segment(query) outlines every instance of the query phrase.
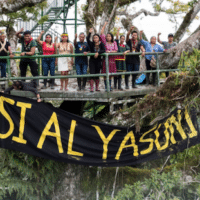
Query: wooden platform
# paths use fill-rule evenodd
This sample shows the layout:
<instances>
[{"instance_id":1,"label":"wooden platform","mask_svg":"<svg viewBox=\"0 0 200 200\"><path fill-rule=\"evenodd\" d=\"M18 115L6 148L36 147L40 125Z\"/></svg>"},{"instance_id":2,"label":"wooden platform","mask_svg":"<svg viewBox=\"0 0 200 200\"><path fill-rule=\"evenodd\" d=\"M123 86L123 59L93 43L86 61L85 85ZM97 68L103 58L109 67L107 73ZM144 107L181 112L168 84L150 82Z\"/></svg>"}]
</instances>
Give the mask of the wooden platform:
<instances>
[{"instance_id":1,"label":"wooden platform","mask_svg":"<svg viewBox=\"0 0 200 200\"><path fill-rule=\"evenodd\" d=\"M72 100L79 101L86 101L107 102L111 102L115 99L116 100L124 100L128 98L136 98L144 96L149 93L154 92L156 91L156 87L150 86L138 86L138 88L134 89L125 90L121 91L117 90L113 90L112 92L107 92L103 89L102 88L100 92L90 92L88 88L84 91L78 91L74 90L64 91L53 89L55 90L50 89L40 90L39 92L41 96L42 99L47 100L63 100L74 101ZM30 98L35 98L35 96L32 92L24 91L13 90L11 93L13 95L22 96Z\"/></svg>"}]
</instances>

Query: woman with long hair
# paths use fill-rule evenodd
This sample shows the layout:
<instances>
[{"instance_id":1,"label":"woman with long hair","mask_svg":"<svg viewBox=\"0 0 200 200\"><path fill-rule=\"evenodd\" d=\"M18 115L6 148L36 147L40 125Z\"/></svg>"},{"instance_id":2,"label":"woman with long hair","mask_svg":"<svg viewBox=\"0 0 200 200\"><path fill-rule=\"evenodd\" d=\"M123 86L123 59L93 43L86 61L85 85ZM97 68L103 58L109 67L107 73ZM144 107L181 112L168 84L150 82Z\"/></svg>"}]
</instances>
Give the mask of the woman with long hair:
<instances>
[{"instance_id":1,"label":"woman with long hair","mask_svg":"<svg viewBox=\"0 0 200 200\"><path fill-rule=\"evenodd\" d=\"M100 42L100 36L98 34L94 34L93 36L93 40L91 43L90 38L91 34L93 31L92 27L91 29L90 27L89 33L87 37L87 42L89 46L90 50L91 53L95 53L95 55L90 57L89 64L90 74L99 74L102 67L102 61L101 54L105 52L105 48L104 44ZM93 92L94 90L94 79L95 81L96 87L96 91L100 91L99 88L99 77L95 77L90 79L90 92Z\"/></svg>"},{"instance_id":2,"label":"woman with long hair","mask_svg":"<svg viewBox=\"0 0 200 200\"><path fill-rule=\"evenodd\" d=\"M73 54L73 47L71 43L69 43L68 36L68 34L64 33L61 36L61 42L57 44L56 45L57 39L56 37L55 41L56 47L57 48L59 49L59 53L60 55ZM68 75L69 71L72 69L73 63L73 57L59 57L58 60L58 71L61 71L61 75ZM60 90L63 90L64 87L66 91L67 89L68 91L67 85L68 87L68 78L66 79L60 79L61 83L61 87ZM65 83L65 87L64 85Z\"/></svg>"},{"instance_id":3,"label":"woman with long hair","mask_svg":"<svg viewBox=\"0 0 200 200\"><path fill-rule=\"evenodd\" d=\"M117 72L121 72L126 71L126 68L125 55L130 52L130 49L128 45L123 43L125 42L125 36L123 35L120 36L120 41L119 39L119 35L120 27L117 32L116 38L115 42L116 40L118 47L118 52L123 53L123 55L120 55L116 57L116 64ZM120 75L114 77L114 89L117 89L117 81L118 83L118 88L119 90L123 90L121 86L121 84L122 76Z\"/></svg>"},{"instance_id":4,"label":"woman with long hair","mask_svg":"<svg viewBox=\"0 0 200 200\"><path fill-rule=\"evenodd\" d=\"M114 41L114 37L112 33L108 33L105 37L104 32L105 28L107 24L107 22L105 22L104 26L102 28L100 38L103 44L105 45L106 53L115 53L119 50L118 49L116 41ZM115 60L116 56L109 56L109 73L115 73L117 72ZM106 73L106 70L105 59L103 59L103 66L102 73ZM110 90L112 90L111 86L111 82L112 76L109 76L110 80L109 79ZM104 76L105 89L107 90L106 78Z\"/></svg>"},{"instance_id":5,"label":"woman with long hair","mask_svg":"<svg viewBox=\"0 0 200 200\"><path fill-rule=\"evenodd\" d=\"M44 31L41 31L40 35L38 36L37 41L42 47L43 53L43 55L52 55L56 53L55 50L54 43L52 43L52 36L49 34L48 33L45 37L45 41L41 41L41 38L44 33ZM42 61L43 75L47 77L50 70L50 75L53 76L55 75L55 58L51 57L45 58L43 58ZM55 79L52 79L51 82L51 89L54 89L54 83ZM42 89L46 89L47 79L44 79L44 87L43 85Z\"/></svg>"}]
</instances>

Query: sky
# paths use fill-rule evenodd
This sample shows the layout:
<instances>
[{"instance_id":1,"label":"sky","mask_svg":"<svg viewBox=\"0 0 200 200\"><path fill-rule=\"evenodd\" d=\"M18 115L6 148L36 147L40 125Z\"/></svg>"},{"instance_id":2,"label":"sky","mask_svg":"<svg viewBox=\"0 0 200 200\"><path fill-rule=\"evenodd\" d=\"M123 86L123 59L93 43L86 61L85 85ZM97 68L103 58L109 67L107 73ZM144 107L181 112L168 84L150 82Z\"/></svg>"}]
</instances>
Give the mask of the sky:
<instances>
[{"instance_id":1,"label":"sky","mask_svg":"<svg viewBox=\"0 0 200 200\"><path fill-rule=\"evenodd\" d=\"M160 37L162 41L168 40L167 39L169 33L173 33L173 35L176 31L175 26L175 24L169 21L169 17L166 13L161 13L160 15L155 17L153 16L144 16L144 14L141 15L134 20L133 23L136 26L141 30L143 30L149 40L151 36L156 36L160 32L162 33ZM129 9L130 13L132 12L134 13L138 11L143 8L152 12L154 12L153 9L151 2L148 0L141 0L140 2L134 3L130 5ZM192 34L192 32L199 26L199 22L200 20L194 20L190 27L189 28ZM71 42L74 38L74 27L70 26L68 30ZM78 3L79 11L81 7L81 6L85 4L87 0L79 0ZM72 7L69 12L68 16L70 18L74 17L74 7ZM86 27L84 26L79 26L77 30L78 33L85 31L86 31ZM178 17L177 20L180 25L183 19L183 15ZM188 37L189 35L186 33L182 41ZM190 0L181 0L181 2L187 3ZM78 15L78 19L81 19L82 17L79 13ZM122 27L122 25L118 23L117 27ZM121 33L127 33L123 30L120 30ZM200 16L200 13L197 15ZM61 31L62 33L62 28Z\"/></svg>"}]
</instances>

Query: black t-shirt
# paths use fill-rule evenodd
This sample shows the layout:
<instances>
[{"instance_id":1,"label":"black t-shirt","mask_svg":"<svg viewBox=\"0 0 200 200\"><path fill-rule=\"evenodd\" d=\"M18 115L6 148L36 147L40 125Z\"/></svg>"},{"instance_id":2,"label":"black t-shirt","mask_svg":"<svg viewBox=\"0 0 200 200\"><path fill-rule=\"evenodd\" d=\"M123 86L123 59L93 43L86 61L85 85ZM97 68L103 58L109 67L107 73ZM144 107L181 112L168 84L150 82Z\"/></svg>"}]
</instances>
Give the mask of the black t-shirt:
<instances>
[{"instance_id":1,"label":"black t-shirt","mask_svg":"<svg viewBox=\"0 0 200 200\"><path fill-rule=\"evenodd\" d=\"M126 58L126 63L133 64L140 64L140 59L139 55L127 55ZM139 41L136 47L135 52L140 52L140 48L142 45ZM132 49L132 43L130 39L129 40L127 43L127 44L130 48L131 51Z\"/></svg>"},{"instance_id":2,"label":"black t-shirt","mask_svg":"<svg viewBox=\"0 0 200 200\"><path fill-rule=\"evenodd\" d=\"M3 49L0 53L0 57L4 56L8 56L8 53L4 50ZM8 52L8 46L9 48L10 44L7 40L5 47L5 48ZM6 63L8 61L5 59L1 59L0 62L2 62ZM1 42L0 45L0 50L2 46L1 47Z\"/></svg>"}]
</instances>

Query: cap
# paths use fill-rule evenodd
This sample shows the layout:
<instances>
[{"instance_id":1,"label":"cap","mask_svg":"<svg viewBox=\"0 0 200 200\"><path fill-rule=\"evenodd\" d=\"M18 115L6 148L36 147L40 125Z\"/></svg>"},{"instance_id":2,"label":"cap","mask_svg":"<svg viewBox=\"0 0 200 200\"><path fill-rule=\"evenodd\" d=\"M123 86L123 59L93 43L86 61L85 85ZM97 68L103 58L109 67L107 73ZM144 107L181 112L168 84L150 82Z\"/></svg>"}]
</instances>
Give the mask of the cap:
<instances>
[{"instance_id":1,"label":"cap","mask_svg":"<svg viewBox=\"0 0 200 200\"><path fill-rule=\"evenodd\" d=\"M167 36L169 37L173 37L175 36L171 33Z\"/></svg>"},{"instance_id":2,"label":"cap","mask_svg":"<svg viewBox=\"0 0 200 200\"><path fill-rule=\"evenodd\" d=\"M31 31L27 30L24 32L24 35L29 34L31 35Z\"/></svg>"}]
</instances>

